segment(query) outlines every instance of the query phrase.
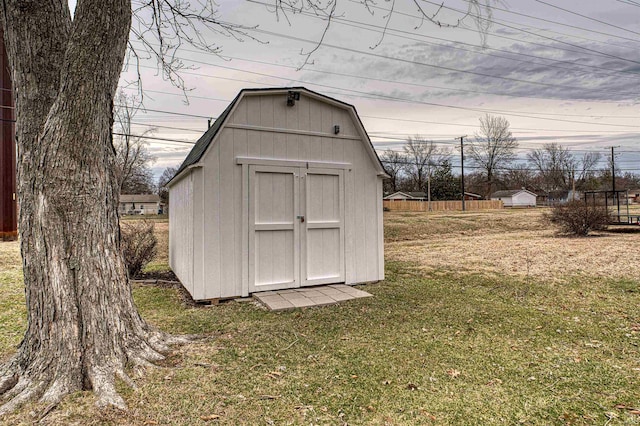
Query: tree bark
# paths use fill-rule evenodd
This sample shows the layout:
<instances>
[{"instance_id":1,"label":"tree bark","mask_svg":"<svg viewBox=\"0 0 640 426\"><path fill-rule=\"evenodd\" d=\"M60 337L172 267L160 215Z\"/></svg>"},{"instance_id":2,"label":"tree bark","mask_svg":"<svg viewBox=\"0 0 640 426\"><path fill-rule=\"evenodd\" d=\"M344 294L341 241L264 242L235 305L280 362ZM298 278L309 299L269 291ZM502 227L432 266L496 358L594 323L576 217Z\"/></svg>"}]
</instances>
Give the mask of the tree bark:
<instances>
[{"instance_id":1,"label":"tree bark","mask_svg":"<svg viewBox=\"0 0 640 426\"><path fill-rule=\"evenodd\" d=\"M131 19L130 0L79 0L73 21L66 0L1 0L0 12L16 93L16 129L18 145L18 188L20 208L19 226L28 318L28 328L15 356L0 371L1 416L29 400L56 403L67 393L93 388L99 405L126 406L113 385L116 375L133 385L125 372L126 366L143 367L161 358L172 338L148 327L136 311L120 249L120 233L117 213L118 183L115 173L115 154L111 138L113 101L123 61Z\"/></svg>"}]
</instances>

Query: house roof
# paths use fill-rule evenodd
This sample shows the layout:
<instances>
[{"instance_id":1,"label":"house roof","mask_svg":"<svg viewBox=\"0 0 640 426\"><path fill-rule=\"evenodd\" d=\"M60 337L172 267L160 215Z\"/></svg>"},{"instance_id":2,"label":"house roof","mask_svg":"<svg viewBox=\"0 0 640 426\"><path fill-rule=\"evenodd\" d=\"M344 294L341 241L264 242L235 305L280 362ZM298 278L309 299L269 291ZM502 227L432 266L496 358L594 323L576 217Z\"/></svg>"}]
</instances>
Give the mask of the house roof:
<instances>
[{"instance_id":1,"label":"house roof","mask_svg":"<svg viewBox=\"0 0 640 426\"><path fill-rule=\"evenodd\" d=\"M190 166L197 164L212 143L235 106L244 95L250 93L270 92L299 91L303 91L314 96L335 102L352 110L362 131L367 140L372 157L375 157L380 174L384 176L389 177L376 153L372 143L360 119L354 106L344 102L308 89L304 87L282 87L280 88L254 88L242 89L215 121L211 127L200 137L179 168L172 178L165 186L170 186L171 182L176 181L179 176Z\"/></svg>"},{"instance_id":2,"label":"house roof","mask_svg":"<svg viewBox=\"0 0 640 426\"><path fill-rule=\"evenodd\" d=\"M407 192L406 194L410 195L411 197L418 198L423 198L427 196L428 195L424 192L416 191L412 192Z\"/></svg>"},{"instance_id":3,"label":"house roof","mask_svg":"<svg viewBox=\"0 0 640 426\"><path fill-rule=\"evenodd\" d=\"M426 198L427 194L424 192L413 192L401 191L397 191L395 192L390 194L384 197L386 199L390 198L393 196L400 194L405 196L408 198Z\"/></svg>"},{"instance_id":4,"label":"house roof","mask_svg":"<svg viewBox=\"0 0 640 426\"><path fill-rule=\"evenodd\" d=\"M156 194L120 194L120 202L125 203L153 203L160 202L160 197Z\"/></svg>"},{"instance_id":5,"label":"house roof","mask_svg":"<svg viewBox=\"0 0 640 426\"><path fill-rule=\"evenodd\" d=\"M469 192L464 192L464 195L476 198L482 198L482 195Z\"/></svg>"},{"instance_id":6,"label":"house roof","mask_svg":"<svg viewBox=\"0 0 640 426\"><path fill-rule=\"evenodd\" d=\"M525 189L518 189L516 190L505 190L497 191L491 194L491 198L506 197L510 197L519 193L523 192L528 193L534 196L536 196L536 194L532 192Z\"/></svg>"}]
</instances>

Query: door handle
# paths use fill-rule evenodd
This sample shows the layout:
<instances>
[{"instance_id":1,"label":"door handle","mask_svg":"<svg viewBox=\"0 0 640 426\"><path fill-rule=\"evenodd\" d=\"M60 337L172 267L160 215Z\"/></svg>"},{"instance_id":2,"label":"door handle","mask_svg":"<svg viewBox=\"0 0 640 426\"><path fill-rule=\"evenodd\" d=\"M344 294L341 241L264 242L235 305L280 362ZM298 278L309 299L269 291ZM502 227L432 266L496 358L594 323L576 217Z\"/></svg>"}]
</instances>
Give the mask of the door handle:
<instances>
[{"instance_id":1,"label":"door handle","mask_svg":"<svg viewBox=\"0 0 640 426\"><path fill-rule=\"evenodd\" d=\"M302 224L303 223L305 222L305 217L303 215L299 215L298 214L297 219L300 219Z\"/></svg>"}]
</instances>

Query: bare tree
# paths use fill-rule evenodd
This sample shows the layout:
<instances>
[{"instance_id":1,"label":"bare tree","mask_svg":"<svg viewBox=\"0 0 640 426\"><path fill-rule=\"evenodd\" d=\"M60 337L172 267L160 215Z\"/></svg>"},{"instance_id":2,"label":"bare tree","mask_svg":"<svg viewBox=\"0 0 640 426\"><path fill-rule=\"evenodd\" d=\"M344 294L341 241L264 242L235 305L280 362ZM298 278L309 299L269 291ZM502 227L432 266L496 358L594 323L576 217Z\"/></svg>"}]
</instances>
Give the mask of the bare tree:
<instances>
[{"instance_id":1,"label":"bare tree","mask_svg":"<svg viewBox=\"0 0 640 426\"><path fill-rule=\"evenodd\" d=\"M169 192L165 185L173 178L176 173L178 169L177 167L167 167L160 176L158 180L157 189L157 193L165 204L169 202Z\"/></svg>"},{"instance_id":2,"label":"bare tree","mask_svg":"<svg viewBox=\"0 0 640 426\"><path fill-rule=\"evenodd\" d=\"M518 145L510 130L510 124L506 118L499 116L492 116L488 114L480 118L480 131L475 134L475 140L471 143L467 145L467 153L475 165L479 167L485 177L486 189L485 195L488 199L493 191L497 173L499 169L506 166L512 162L515 157L515 151Z\"/></svg>"},{"instance_id":3,"label":"bare tree","mask_svg":"<svg viewBox=\"0 0 640 426\"><path fill-rule=\"evenodd\" d=\"M441 162L449 157L448 151L439 147L432 141L427 140L418 135L414 137L409 137L403 148L407 160L405 170L408 176L414 184L414 188L419 191L426 191L429 204L429 210L431 210L431 179L434 168L438 166Z\"/></svg>"},{"instance_id":4,"label":"bare tree","mask_svg":"<svg viewBox=\"0 0 640 426\"><path fill-rule=\"evenodd\" d=\"M501 176L502 186L508 188L520 188L524 187L530 189L539 187L539 180L537 175L532 171L528 165L524 164L514 165L514 166Z\"/></svg>"},{"instance_id":5,"label":"bare tree","mask_svg":"<svg viewBox=\"0 0 640 426\"><path fill-rule=\"evenodd\" d=\"M126 406L115 385L116 376L133 387L125 368L142 369L161 359L170 344L184 341L153 328L142 319L135 308L121 251L117 209L119 186L113 142L113 101L128 47L128 63L137 67L144 58L156 58L163 75L179 87L185 87L179 73L184 67L176 53L185 43L213 53L219 53L219 47L211 42L221 35L236 38L252 38L249 27L226 23L218 18L214 1L148 0L132 4L130 0L78 0L73 19L66 1L40 0L3 0L0 15L14 85L18 160L19 227L28 320L27 330L16 354L0 368L0 394L4 395L0 415L12 411L25 402L33 400L56 405L65 394L88 389L95 391L98 405ZM276 7L285 4L322 13L330 19L335 12L335 0L326 5L314 0L284 2L277 0ZM472 0L476 13L483 13L478 0ZM435 22L437 16L421 12Z\"/></svg>"},{"instance_id":6,"label":"bare tree","mask_svg":"<svg viewBox=\"0 0 640 426\"><path fill-rule=\"evenodd\" d=\"M545 144L542 148L534 150L527 154L528 161L536 170L540 177L543 191L547 191L566 190L571 188L573 175L576 165L575 159L569 150L554 142Z\"/></svg>"},{"instance_id":7,"label":"bare tree","mask_svg":"<svg viewBox=\"0 0 640 426\"><path fill-rule=\"evenodd\" d=\"M575 157L568 148L562 146L554 142L543 145L543 148L537 149L532 151L527 155L529 163L535 168L539 175L541 182L542 189L546 191L569 190L575 190L576 181L583 181L593 173L593 169L600 159L600 154L594 152L586 153L580 158Z\"/></svg>"},{"instance_id":8,"label":"bare tree","mask_svg":"<svg viewBox=\"0 0 640 426\"><path fill-rule=\"evenodd\" d=\"M115 98L114 121L114 146L116 150L116 171L120 188L120 193L131 194L153 193L155 188L153 180L153 174L149 166L155 159L150 153L144 138L155 130L149 129L139 134L134 134L132 128L132 121L141 106L139 98L125 94L121 89Z\"/></svg>"},{"instance_id":9,"label":"bare tree","mask_svg":"<svg viewBox=\"0 0 640 426\"><path fill-rule=\"evenodd\" d=\"M580 190L585 190L591 181L595 180L597 175L596 168L597 164L600 162L602 155L597 152L588 152L583 154L579 162L579 168L574 172L574 176L578 176L573 178L577 185Z\"/></svg>"},{"instance_id":10,"label":"bare tree","mask_svg":"<svg viewBox=\"0 0 640 426\"><path fill-rule=\"evenodd\" d=\"M389 188L391 192L396 192L398 187L398 180L402 172L406 166L406 158L402 153L389 149L388 149L379 157L386 171L392 179L387 180L389 183Z\"/></svg>"}]
</instances>

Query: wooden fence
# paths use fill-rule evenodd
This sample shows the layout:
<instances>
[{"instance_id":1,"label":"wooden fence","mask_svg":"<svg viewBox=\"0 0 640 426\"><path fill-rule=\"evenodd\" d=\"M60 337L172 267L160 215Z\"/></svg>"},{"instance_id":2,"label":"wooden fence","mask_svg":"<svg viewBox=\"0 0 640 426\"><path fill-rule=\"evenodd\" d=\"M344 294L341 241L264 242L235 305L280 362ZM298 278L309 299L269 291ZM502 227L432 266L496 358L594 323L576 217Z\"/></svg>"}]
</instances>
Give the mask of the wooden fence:
<instances>
[{"instance_id":1,"label":"wooden fence","mask_svg":"<svg viewBox=\"0 0 640 426\"><path fill-rule=\"evenodd\" d=\"M385 210L394 211L429 211L429 204L427 201L391 200L383 200L383 206ZM503 202L499 200L465 200L465 207L467 211L476 210L503 209ZM458 200L453 201L431 201L431 211L462 211L462 201Z\"/></svg>"}]
</instances>

